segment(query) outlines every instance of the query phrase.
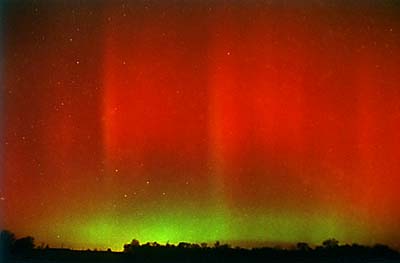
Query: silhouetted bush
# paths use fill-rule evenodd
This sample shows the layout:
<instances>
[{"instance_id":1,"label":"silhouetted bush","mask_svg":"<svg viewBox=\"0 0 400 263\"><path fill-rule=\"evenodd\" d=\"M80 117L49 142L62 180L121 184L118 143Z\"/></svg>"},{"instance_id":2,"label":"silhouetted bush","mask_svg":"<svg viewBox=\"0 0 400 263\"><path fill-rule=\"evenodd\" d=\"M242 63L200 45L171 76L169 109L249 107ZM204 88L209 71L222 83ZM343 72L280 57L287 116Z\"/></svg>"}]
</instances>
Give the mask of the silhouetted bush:
<instances>
[{"instance_id":1,"label":"silhouetted bush","mask_svg":"<svg viewBox=\"0 0 400 263\"><path fill-rule=\"evenodd\" d=\"M138 240L137 239L133 239L130 244L125 244L124 247L123 251L126 253L132 253L136 247L137 248L140 247L140 244Z\"/></svg>"},{"instance_id":2,"label":"silhouetted bush","mask_svg":"<svg viewBox=\"0 0 400 263\"><path fill-rule=\"evenodd\" d=\"M27 237L20 238L16 240L12 249L12 252L16 254L29 254L34 248L34 238L29 236Z\"/></svg>"},{"instance_id":3,"label":"silhouetted bush","mask_svg":"<svg viewBox=\"0 0 400 263\"><path fill-rule=\"evenodd\" d=\"M297 242L296 249L301 251L306 252L311 250L311 248L307 243L303 242L299 242L298 244Z\"/></svg>"},{"instance_id":4,"label":"silhouetted bush","mask_svg":"<svg viewBox=\"0 0 400 263\"><path fill-rule=\"evenodd\" d=\"M51 262L110 262L159 263L163 262L184 263L217 263L224 262L228 263L267 262L275 263L279 262L290 263L308 262L312 263L321 262L331 263L342 262L360 263L379 262L400 262L400 253L385 245L378 244L372 247L355 244L349 245L340 245L336 239L327 239L319 246L313 248L305 242L300 242L288 248L274 247L268 247L248 249L237 247L233 248L227 244L222 244L217 241L212 247L208 247L206 243L197 244L195 243L181 242L177 245L170 244L162 245L156 242L150 242L140 245L139 241L135 239L123 246L124 252L114 252L109 249L105 251L95 250L77 251L69 249L51 248L44 248L44 244L35 248L33 237L16 238L10 231L2 231L1 236L2 251L13 251L9 256L10 260L6 257L1 258L1 262Z\"/></svg>"},{"instance_id":5,"label":"silhouetted bush","mask_svg":"<svg viewBox=\"0 0 400 263\"><path fill-rule=\"evenodd\" d=\"M14 245L15 241L15 235L11 232L6 230L2 230L0 234L0 260L3 261L7 258L8 258Z\"/></svg>"},{"instance_id":6,"label":"silhouetted bush","mask_svg":"<svg viewBox=\"0 0 400 263\"><path fill-rule=\"evenodd\" d=\"M340 242L335 239L333 237L332 239L328 239L324 241L323 242L322 244L324 248L334 248L338 247L339 243Z\"/></svg>"}]
</instances>

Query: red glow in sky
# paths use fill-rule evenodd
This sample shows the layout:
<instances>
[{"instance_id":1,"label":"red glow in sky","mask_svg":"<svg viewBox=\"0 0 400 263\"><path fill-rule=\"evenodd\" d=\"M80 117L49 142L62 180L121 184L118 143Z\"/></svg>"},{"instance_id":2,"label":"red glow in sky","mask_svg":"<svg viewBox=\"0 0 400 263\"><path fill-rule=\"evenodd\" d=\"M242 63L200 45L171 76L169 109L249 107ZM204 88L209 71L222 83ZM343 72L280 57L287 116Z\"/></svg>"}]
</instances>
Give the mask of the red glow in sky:
<instances>
[{"instance_id":1,"label":"red glow in sky","mask_svg":"<svg viewBox=\"0 0 400 263\"><path fill-rule=\"evenodd\" d=\"M18 233L36 236L42 241L56 245L60 236L71 246L111 246L110 241L99 239L85 243L91 236L72 230L77 223L85 228L123 230L140 225L139 234L142 239L165 241L158 224L148 218L164 220L164 230L181 238L185 233L176 233L173 225L188 223L188 241L201 241L202 237L195 229L198 218L218 218L204 238L230 241L285 242L305 241L316 242L333 236L345 242L373 243L380 242L398 246L400 227L399 196L400 182L400 33L399 8L395 1L327 2L312 1L303 4L277 1L233 2L194 2L129 1L95 4L88 1L81 3L9 3L3 4L3 47L2 134L3 163L1 191L2 225ZM72 231L71 239L63 235Z\"/></svg>"}]
</instances>

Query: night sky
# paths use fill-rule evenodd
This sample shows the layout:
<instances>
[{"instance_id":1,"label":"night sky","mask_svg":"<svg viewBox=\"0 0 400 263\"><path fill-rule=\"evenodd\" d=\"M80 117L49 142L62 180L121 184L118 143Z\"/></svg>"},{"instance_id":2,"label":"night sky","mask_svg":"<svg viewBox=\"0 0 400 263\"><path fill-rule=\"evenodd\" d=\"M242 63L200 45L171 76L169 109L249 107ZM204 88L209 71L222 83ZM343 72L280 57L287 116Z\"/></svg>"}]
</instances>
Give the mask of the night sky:
<instances>
[{"instance_id":1,"label":"night sky","mask_svg":"<svg viewBox=\"0 0 400 263\"><path fill-rule=\"evenodd\" d=\"M400 1L163 1L2 1L0 48L1 62L1 180L0 189L1 227L11 230L19 236L33 235L37 243L76 248L120 248L134 238L162 243L221 241L236 245L279 244L302 241L317 244L328 238L336 238L342 242L368 244L385 243L400 249Z\"/></svg>"}]
</instances>

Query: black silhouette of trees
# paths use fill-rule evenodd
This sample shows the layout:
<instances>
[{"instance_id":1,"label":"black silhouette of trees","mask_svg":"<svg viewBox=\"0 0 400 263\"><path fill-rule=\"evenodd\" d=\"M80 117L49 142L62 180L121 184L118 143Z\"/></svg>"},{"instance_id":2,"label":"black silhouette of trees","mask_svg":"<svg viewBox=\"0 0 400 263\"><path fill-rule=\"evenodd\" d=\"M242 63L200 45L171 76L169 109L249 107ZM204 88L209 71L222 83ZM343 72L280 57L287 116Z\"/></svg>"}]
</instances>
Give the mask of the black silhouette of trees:
<instances>
[{"instance_id":1,"label":"black silhouette of trees","mask_svg":"<svg viewBox=\"0 0 400 263\"><path fill-rule=\"evenodd\" d=\"M15 239L15 235L11 232L6 230L2 230L0 234L0 249L3 251L10 251L13 245L14 245Z\"/></svg>"},{"instance_id":2,"label":"black silhouette of trees","mask_svg":"<svg viewBox=\"0 0 400 263\"><path fill-rule=\"evenodd\" d=\"M185 248L189 248L190 246L190 244L186 242L181 242L178 244L178 248L185 249Z\"/></svg>"},{"instance_id":3,"label":"black silhouette of trees","mask_svg":"<svg viewBox=\"0 0 400 263\"><path fill-rule=\"evenodd\" d=\"M34 249L34 238L30 236L26 237L25 237L17 239L14 244L13 249L12 248L13 253L24 254L26 254L30 252Z\"/></svg>"},{"instance_id":4,"label":"black silhouette of trees","mask_svg":"<svg viewBox=\"0 0 400 263\"><path fill-rule=\"evenodd\" d=\"M311 250L311 248L308 244L308 243L303 242L299 242L299 244L298 242L296 246L297 250L298 250L306 252Z\"/></svg>"},{"instance_id":5,"label":"black silhouette of trees","mask_svg":"<svg viewBox=\"0 0 400 263\"><path fill-rule=\"evenodd\" d=\"M139 240L135 239L133 239L130 244L125 244L124 247L124 252L130 253L134 251L134 249L140 247L140 243Z\"/></svg>"},{"instance_id":6,"label":"black silhouette of trees","mask_svg":"<svg viewBox=\"0 0 400 263\"><path fill-rule=\"evenodd\" d=\"M310 247L306 242L300 242L290 248L264 247L250 249L230 246L216 241L213 246L209 246L205 243L196 244L196 243L181 242L177 245L169 244L163 245L156 242L148 242L141 245L137 239L133 239L130 243L124 245L124 253L114 252L110 249L106 251L96 250L76 251L68 249L44 247L44 244L35 247L34 238L29 236L17 239L11 231L2 231L0 237L0 262L97 262L134 262L138 263L185 262L203 263L236 262L242 263L247 262L282 262L290 263L299 262L377 262L368 260L383 260L381 262L400 262L400 253L385 245L378 244L372 247L355 244L350 244L339 245L339 241L333 238L323 241L322 246Z\"/></svg>"},{"instance_id":7,"label":"black silhouette of trees","mask_svg":"<svg viewBox=\"0 0 400 263\"><path fill-rule=\"evenodd\" d=\"M15 235L11 232L6 230L2 230L0 234L0 260L4 260L4 258L8 257L10 254L15 242Z\"/></svg>"},{"instance_id":8,"label":"black silhouette of trees","mask_svg":"<svg viewBox=\"0 0 400 263\"><path fill-rule=\"evenodd\" d=\"M328 239L324 241L323 242L322 244L324 248L329 248L329 249L338 247L339 243L339 241L333 238L329 239Z\"/></svg>"}]
</instances>

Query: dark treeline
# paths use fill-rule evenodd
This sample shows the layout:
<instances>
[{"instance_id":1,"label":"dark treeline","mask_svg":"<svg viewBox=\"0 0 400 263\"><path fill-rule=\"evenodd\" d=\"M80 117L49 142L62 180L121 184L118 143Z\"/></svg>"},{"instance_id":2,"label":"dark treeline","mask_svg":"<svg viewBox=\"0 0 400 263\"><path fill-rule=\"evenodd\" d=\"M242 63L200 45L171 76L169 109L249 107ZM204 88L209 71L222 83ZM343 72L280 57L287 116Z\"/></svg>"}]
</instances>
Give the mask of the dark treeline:
<instances>
[{"instance_id":1,"label":"dark treeline","mask_svg":"<svg viewBox=\"0 0 400 263\"><path fill-rule=\"evenodd\" d=\"M238 247L233 248L227 244L220 244L218 241L211 245L204 243L198 244L182 242L177 245L167 244L162 246L156 242L150 242L142 244L134 238L130 243L123 246L123 252L113 252L109 249L105 251L90 250L82 251L60 248L51 248L45 245L35 246L33 237L15 238L15 235L8 231L2 231L0 240L1 262L129 262L148 263L169 262L173 263L184 262L266 262L368 262L400 262L400 253L385 245L378 244L371 247L355 244L340 245L336 239L327 239L320 246L312 247L306 243L301 242L289 249L285 248L276 248L267 247L247 249Z\"/></svg>"}]
</instances>

